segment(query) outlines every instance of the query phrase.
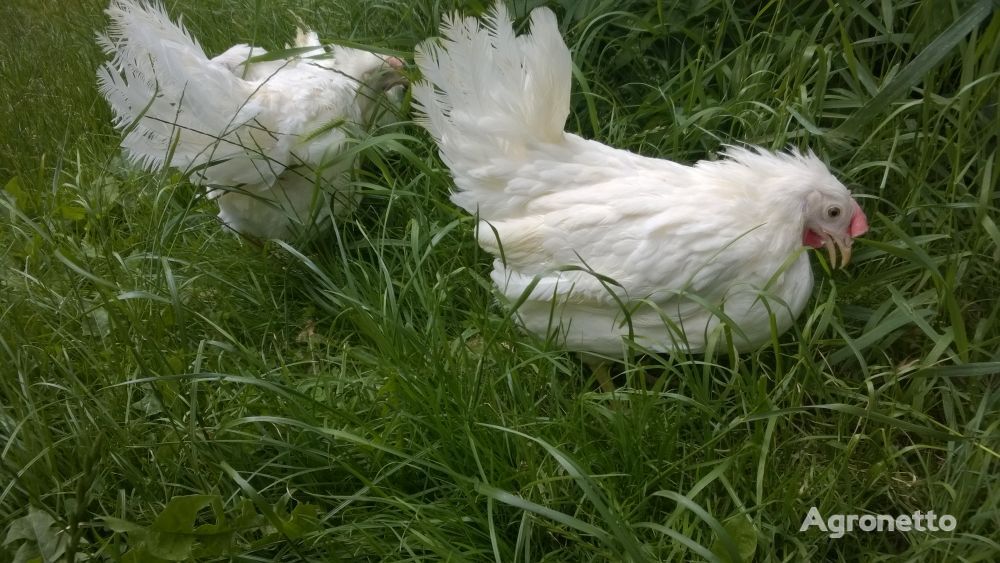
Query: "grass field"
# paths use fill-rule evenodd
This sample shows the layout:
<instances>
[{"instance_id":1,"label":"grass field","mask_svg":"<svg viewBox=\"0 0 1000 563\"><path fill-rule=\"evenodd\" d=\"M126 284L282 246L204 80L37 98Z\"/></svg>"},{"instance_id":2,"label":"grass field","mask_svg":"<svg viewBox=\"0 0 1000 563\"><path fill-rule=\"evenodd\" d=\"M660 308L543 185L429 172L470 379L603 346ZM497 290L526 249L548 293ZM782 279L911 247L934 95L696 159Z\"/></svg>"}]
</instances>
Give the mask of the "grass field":
<instances>
[{"instance_id":1,"label":"grass field","mask_svg":"<svg viewBox=\"0 0 1000 563\"><path fill-rule=\"evenodd\" d=\"M450 178L425 133L411 123L374 138L355 181L368 193L360 212L319 239L258 247L219 228L213 206L177 172L140 173L122 159L108 109L95 90L94 70L103 59L92 37L104 24L105 0L7 0L0 9L0 500L0 560L467 561L996 561L1000 523L1000 266L1000 16L990 1L781 2L594 0L553 2L578 69L567 130L642 153L693 163L730 142L813 148L857 195L873 226L848 269L831 273L814 257L815 295L793 331L752 353L646 356L625 363L616 400L598 390L579 358L519 332L489 281L490 258L475 246L473 220L449 204ZM167 4L212 54L240 41L277 49L292 38L297 18L315 27L323 39L349 39L407 57L453 4L428 0L171 0ZM813 505L823 514L950 514L957 524L952 531L850 532L840 539L799 527ZM541 3L515 1L518 16Z\"/></svg>"}]
</instances>

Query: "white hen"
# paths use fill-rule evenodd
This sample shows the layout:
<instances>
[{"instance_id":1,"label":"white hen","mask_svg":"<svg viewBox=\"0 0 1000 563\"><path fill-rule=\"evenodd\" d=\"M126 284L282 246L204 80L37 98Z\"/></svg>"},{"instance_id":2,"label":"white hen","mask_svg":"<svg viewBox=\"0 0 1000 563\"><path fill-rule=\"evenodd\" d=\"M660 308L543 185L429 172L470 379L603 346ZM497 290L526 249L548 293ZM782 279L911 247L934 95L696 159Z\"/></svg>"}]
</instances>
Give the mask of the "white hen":
<instances>
[{"instance_id":1,"label":"white hen","mask_svg":"<svg viewBox=\"0 0 1000 563\"><path fill-rule=\"evenodd\" d=\"M812 153L775 154L761 149L727 149L722 160L685 165L626 152L564 132L571 88L571 59L552 12L541 7L531 12L531 33L516 37L506 7L498 1L482 23L455 15L442 22L442 40L429 40L418 47L415 59L426 80L412 88L424 125L437 141L442 158L456 179L452 202L480 218L479 245L496 256L492 279L511 302L522 301L516 312L526 329L544 337L558 329L568 349L605 354L621 354L624 336L649 349L702 351L709 337L728 317L738 349L752 348L770 339L772 314L779 333L787 329L807 303L814 280L804 246L826 247L833 263L837 247L845 265L849 260L853 238L867 231L866 217L848 191Z\"/></svg>"},{"instance_id":2,"label":"white hen","mask_svg":"<svg viewBox=\"0 0 1000 563\"><path fill-rule=\"evenodd\" d=\"M133 160L150 169L166 165L190 172L192 181L206 187L209 198L218 199L220 220L239 232L264 238L287 238L296 230L351 211L358 199L347 186L345 175L354 165L354 159L336 157L349 141L349 127L367 124L377 106L377 95L402 83L401 60L355 49L321 46L315 33L299 31L294 47L309 48L287 59L248 63L248 59L266 54L266 50L241 43L211 60L185 29L171 21L161 6L130 0L112 0L106 12L110 17L108 32L97 40L112 60L98 70L99 89L115 113L115 126L126 132L122 145Z\"/></svg>"}]
</instances>

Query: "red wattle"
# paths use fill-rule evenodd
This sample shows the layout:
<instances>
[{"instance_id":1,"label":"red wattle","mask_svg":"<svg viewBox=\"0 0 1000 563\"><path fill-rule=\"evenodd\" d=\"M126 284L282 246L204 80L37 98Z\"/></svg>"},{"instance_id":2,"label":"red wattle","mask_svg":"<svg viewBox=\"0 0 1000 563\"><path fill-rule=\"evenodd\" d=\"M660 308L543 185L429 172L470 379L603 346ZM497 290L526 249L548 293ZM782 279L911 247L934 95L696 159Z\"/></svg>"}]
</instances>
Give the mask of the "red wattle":
<instances>
[{"instance_id":1,"label":"red wattle","mask_svg":"<svg viewBox=\"0 0 1000 563\"><path fill-rule=\"evenodd\" d=\"M810 229L806 229L803 234L803 244L815 248L819 248L823 247L823 240L821 236L814 231Z\"/></svg>"}]
</instances>

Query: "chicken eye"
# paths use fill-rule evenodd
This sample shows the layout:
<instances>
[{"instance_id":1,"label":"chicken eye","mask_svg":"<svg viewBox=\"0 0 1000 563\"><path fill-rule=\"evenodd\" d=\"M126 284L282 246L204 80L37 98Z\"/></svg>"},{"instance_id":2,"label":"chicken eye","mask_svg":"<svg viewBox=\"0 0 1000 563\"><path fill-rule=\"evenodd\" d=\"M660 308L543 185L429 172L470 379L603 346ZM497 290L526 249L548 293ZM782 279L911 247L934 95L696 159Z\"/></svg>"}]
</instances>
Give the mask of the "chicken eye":
<instances>
[{"instance_id":1,"label":"chicken eye","mask_svg":"<svg viewBox=\"0 0 1000 563\"><path fill-rule=\"evenodd\" d=\"M827 214L829 218L834 219L840 216L841 212L841 208L838 206L832 206L827 209Z\"/></svg>"}]
</instances>

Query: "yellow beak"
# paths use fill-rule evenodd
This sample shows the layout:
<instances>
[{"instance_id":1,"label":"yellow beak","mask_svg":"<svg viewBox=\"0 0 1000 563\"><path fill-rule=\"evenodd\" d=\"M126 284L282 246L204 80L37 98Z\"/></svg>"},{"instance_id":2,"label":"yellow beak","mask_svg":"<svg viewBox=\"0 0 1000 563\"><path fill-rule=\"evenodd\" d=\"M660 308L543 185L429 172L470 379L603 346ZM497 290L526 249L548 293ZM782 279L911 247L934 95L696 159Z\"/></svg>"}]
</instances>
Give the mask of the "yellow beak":
<instances>
[{"instance_id":1,"label":"yellow beak","mask_svg":"<svg viewBox=\"0 0 1000 563\"><path fill-rule=\"evenodd\" d=\"M850 262L852 255L852 248L853 240L850 236L840 240L828 235L826 235L823 245L827 251L831 267L835 269L840 269L846 267ZM838 249L840 254L840 263L837 262L837 253Z\"/></svg>"}]
</instances>

